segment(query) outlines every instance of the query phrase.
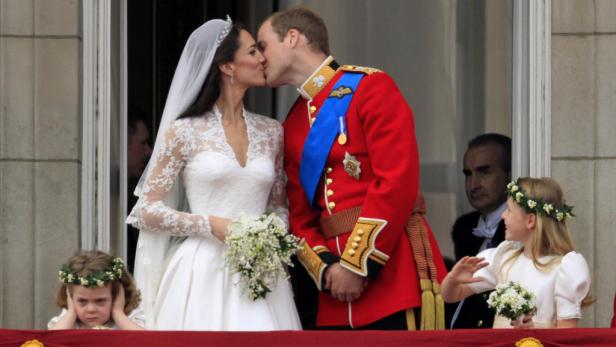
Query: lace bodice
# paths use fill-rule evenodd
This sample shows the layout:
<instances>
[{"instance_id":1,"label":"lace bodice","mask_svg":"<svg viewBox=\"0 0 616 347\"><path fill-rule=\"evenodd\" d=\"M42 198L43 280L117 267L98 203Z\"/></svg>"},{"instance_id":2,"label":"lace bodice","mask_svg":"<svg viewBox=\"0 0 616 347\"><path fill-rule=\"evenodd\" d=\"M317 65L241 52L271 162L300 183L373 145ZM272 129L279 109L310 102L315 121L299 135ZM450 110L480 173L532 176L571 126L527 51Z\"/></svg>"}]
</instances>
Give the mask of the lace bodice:
<instances>
[{"instance_id":1,"label":"lace bodice","mask_svg":"<svg viewBox=\"0 0 616 347\"><path fill-rule=\"evenodd\" d=\"M228 142L222 125L220 113L216 107L202 117L177 119L166 132L163 145L157 154L150 174L143 187L140 198L131 214L132 224L139 229L164 233L175 236L212 236L208 215L236 219L241 214L260 215L268 208L278 213L283 219L287 219L285 180L283 169L282 128L278 122L269 118L244 111L249 144L245 166L241 166ZM185 190L190 212L180 212L165 205L164 200L179 176Z\"/></svg>"}]
</instances>

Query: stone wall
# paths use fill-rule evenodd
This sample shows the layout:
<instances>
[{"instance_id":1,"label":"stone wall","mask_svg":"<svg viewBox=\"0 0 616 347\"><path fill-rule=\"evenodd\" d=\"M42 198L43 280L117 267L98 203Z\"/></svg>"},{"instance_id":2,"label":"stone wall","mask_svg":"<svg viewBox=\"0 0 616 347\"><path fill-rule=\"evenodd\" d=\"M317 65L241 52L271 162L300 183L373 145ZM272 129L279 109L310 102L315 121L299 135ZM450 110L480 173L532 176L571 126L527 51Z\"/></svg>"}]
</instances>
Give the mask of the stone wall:
<instances>
[{"instance_id":1,"label":"stone wall","mask_svg":"<svg viewBox=\"0 0 616 347\"><path fill-rule=\"evenodd\" d=\"M612 302L616 288L616 272L613 267L616 262L616 186L613 179L616 172L616 78L616 23L613 19L616 15L616 2L609 0L553 0L552 6L552 176L562 184L569 203L575 206L576 217L570 225L577 247L587 260L593 276L593 295L597 301L584 311L583 326L607 327L612 316Z\"/></svg>"},{"instance_id":2,"label":"stone wall","mask_svg":"<svg viewBox=\"0 0 616 347\"><path fill-rule=\"evenodd\" d=\"M47 320L58 312L53 303L57 283L57 269L79 246L81 121L81 75L80 1L75 0L0 0L0 239L0 326L4 328L45 328Z\"/></svg>"}]
</instances>

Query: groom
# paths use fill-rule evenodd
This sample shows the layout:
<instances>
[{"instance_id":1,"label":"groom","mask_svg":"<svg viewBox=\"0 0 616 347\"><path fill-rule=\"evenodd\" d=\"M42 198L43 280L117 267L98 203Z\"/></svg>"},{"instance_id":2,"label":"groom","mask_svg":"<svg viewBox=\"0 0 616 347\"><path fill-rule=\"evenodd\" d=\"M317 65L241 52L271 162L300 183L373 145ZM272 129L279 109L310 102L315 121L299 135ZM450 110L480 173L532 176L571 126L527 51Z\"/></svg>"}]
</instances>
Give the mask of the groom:
<instances>
[{"instance_id":1,"label":"groom","mask_svg":"<svg viewBox=\"0 0 616 347\"><path fill-rule=\"evenodd\" d=\"M419 166L412 112L391 77L377 69L348 65L340 66L330 55L327 30L323 20L310 10L298 7L273 14L261 26L258 33L258 44L265 58L266 82L272 87L286 84L295 86L300 94L285 122L285 168L288 178L287 190L290 206L290 226L293 233L303 239L303 247L297 256L320 291L316 326L321 328L340 329L416 329L414 309L421 306L422 290L438 300L439 283L446 273L440 252L423 216L425 208L418 190ZM422 328L434 328L435 307L432 299L432 306L424 309Z\"/></svg>"}]
</instances>

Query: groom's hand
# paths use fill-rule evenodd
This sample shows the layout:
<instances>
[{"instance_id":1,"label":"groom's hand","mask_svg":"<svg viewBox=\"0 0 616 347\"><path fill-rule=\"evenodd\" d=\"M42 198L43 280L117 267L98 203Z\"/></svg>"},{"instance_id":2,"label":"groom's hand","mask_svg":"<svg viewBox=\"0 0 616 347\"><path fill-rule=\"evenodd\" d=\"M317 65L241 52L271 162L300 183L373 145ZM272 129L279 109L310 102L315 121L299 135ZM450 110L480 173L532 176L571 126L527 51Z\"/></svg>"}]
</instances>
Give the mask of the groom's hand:
<instances>
[{"instance_id":1,"label":"groom's hand","mask_svg":"<svg viewBox=\"0 0 616 347\"><path fill-rule=\"evenodd\" d=\"M326 288L330 288L332 296L343 302L351 302L359 298L364 289L367 285L366 279L344 268L337 263L329 265L325 274L326 284Z\"/></svg>"}]
</instances>

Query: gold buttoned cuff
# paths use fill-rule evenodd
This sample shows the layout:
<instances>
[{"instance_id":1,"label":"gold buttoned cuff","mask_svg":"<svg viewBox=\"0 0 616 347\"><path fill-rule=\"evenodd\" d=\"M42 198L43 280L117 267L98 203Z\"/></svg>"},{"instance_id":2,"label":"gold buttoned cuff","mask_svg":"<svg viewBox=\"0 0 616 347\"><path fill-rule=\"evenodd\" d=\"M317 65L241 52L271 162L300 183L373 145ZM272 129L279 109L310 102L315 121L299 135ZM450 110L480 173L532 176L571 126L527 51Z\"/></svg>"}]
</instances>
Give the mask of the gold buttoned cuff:
<instances>
[{"instance_id":1,"label":"gold buttoned cuff","mask_svg":"<svg viewBox=\"0 0 616 347\"><path fill-rule=\"evenodd\" d=\"M311 248L308 244L305 239L302 239L300 243L300 248L297 254L298 259L305 268L319 290L323 290L324 280L323 275L327 267L332 263L336 262L340 259L332 253L330 251L327 247L319 245Z\"/></svg>"},{"instance_id":2,"label":"gold buttoned cuff","mask_svg":"<svg viewBox=\"0 0 616 347\"><path fill-rule=\"evenodd\" d=\"M376 238L380 232L386 225L387 221L378 219L366 218L360 217L357 222L348 240L340 260L340 264L347 269L361 276L368 277L368 260L372 261L383 267L389 259L389 256L375 248L375 242Z\"/></svg>"}]
</instances>

